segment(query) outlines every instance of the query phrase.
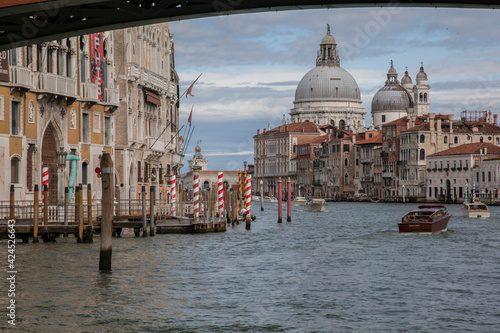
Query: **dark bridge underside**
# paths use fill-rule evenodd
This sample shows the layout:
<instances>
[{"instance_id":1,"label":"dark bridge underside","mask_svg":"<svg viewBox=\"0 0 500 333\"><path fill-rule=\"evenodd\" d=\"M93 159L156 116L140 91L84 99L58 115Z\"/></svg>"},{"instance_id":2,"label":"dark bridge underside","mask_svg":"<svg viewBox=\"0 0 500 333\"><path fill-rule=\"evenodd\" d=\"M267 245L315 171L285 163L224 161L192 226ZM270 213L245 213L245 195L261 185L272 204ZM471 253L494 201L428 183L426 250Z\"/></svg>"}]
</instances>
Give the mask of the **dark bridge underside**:
<instances>
[{"instance_id":1,"label":"dark bridge underside","mask_svg":"<svg viewBox=\"0 0 500 333\"><path fill-rule=\"evenodd\" d=\"M500 8L499 1L470 0L438 1L431 2L406 0L392 1L379 1L373 2L358 0L217 0L74 0L1 0L0 5L0 50L58 39L67 37L154 23L240 13L321 8L377 7L382 6L475 8L496 9Z\"/></svg>"}]
</instances>

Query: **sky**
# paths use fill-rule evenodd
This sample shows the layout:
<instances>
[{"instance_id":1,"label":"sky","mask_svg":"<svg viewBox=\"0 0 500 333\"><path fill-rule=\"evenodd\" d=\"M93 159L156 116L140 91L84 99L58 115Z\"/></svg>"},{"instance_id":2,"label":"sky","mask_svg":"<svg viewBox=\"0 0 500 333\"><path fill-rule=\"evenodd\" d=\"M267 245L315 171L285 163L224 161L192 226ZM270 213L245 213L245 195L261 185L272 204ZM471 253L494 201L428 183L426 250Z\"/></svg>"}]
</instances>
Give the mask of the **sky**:
<instances>
[{"instance_id":1,"label":"sky","mask_svg":"<svg viewBox=\"0 0 500 333\"><path fill-rule=\"evenodd\" d=\"M193 157L195 145L199 142L209 170L236 170L243 167L243 160L253 165L253 137L259 129L280 126L284 115L288 118L294 99L296 87L303 76L314 67L319 46L329 24L340 54L340 65L352 75L358 84L366 114L366 127L371 123L371 99L383 85L392 59L400 81L407 67L413 82L423 62L430 87L430 112L455 115L456 120L462 110L488 110L500 114L500 10L389 7L342 9L302 10L233 15L183 21L171 22L170 28L175 44L175 67L180 79L180 93L184 92L198 76L202 74L192 90L194 96L182 97L180 103L180 124L185 125L192 108L193 135L185 151L185 165L181 172L187 172L187 161Z\"/></svg>"}]
</instances>

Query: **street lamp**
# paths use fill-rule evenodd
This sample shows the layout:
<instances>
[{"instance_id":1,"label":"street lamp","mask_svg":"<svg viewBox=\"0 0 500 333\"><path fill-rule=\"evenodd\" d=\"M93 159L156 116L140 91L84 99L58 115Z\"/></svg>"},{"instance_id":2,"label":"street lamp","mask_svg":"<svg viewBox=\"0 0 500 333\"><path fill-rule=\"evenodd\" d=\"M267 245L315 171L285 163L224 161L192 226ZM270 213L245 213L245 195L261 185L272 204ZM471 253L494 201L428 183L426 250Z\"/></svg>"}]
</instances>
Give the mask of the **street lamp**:
<instances>
[{"instance_id":1,"label":"street lamp","mask_svg":"<svg viewBox=\"0 0 500 333\"><path fill-rule=\"evenodd\" d=\"M62 168L64 168L66 165L67 152L64 151L64 146L60 146L59 149L60 150L56 152L57 156L58 166Z\"/></svg>"}]
</instances>

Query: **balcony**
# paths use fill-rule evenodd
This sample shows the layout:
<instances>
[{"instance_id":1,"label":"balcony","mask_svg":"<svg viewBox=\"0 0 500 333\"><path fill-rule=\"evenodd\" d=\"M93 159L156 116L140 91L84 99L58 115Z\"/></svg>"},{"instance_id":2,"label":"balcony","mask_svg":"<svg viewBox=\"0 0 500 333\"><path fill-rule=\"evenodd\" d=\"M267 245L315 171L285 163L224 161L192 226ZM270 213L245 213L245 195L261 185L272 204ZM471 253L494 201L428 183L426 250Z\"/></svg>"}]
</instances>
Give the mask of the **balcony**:
<instances>
[{"instance_id":1,"label":"balcony","mask_svg":"<svg viewBox=\"0 0 500 333\"><path fill-rule=\"evenodd\" d=\"M10 66L10 80L13 86L16 87L29 90L33 88L33 74L31 70L29 68L25 67L14 66Z\"/></svg>"},{"instance_id":2,"label":"balcony","mask_svg":"<svg viewBox=\"0 0 500 333\"><path fill-rule=\"evenodd\" d=\"M104 95L104 101L103 103L108 105L116 107L120 106L119 94L119 90L116 88L105 88Z\"/></svg>"},{"instance_id":3,"label":"balcony","mask_svg":"<svg viewBox=\"0 0 500 333\"><path fill-rule=\"evenodd\" d=\"M375 179L371 176L363 176L362 178L361 176L361 181L366 182L373 182L373 179Z\"/></svg>"},{"instance_id":4,"label":"balcony","mask_svg":"<svg viewBox=\"0 0 500 333\"><path fill-rule=\"evenodd\" d=\"M405 160L405 161L400 160L402 161L397 161L397 166L405 166L409 163Z\"/></svg>"},{"instance_id":5,"label":"balcony","mask_svg":"<svg viewBox=\"0 0 500 333\"><path fill-rule=\"evenodd\" d=\"M156 151L161 151L162 153L165 149L165 143L163 139L159 137L157 141L157 137L147 137L146 140L146 145L148 145L144 148Z\"/></svg>"},{"instance_id":6,"label":"balcony","mask_svg":"<svg viewBox=\"0 0 500 333\"><path fill-rule=\"evenodd\" d=\"M39 92L56 95L74 98L78 98L77 84L77 80L72 78L67 77L45 72L39 72L35 73L37 80L36 86Z\"/></svg>"},{"instance_id":7,"label":"balcony","mask_svg":"<svg viewBox=\"0 0 500 333\"><path fill-rule=\"evenodd\" d=\"M382 177L385 178L393 178L394 173L391 171L383 171L382 173Z\"/></svg>"},{"instance_id":8,"label":"balcony","mask_svg":"<svg viewBox=\"0 0 500 333\"><path fill-rule=\"evenodd\" d=\"M373 162L373 158L369 157L363 157L365 158L361 158L360 162L362 163L360 164L372 164Z\"/></svg>"},{"instance_id":9,"label":"balcony","mask_svg":"<svg viewBox=\"0 0 500 333\"><path fill-rule=\"evenodd\" d=\"M83 102L95 103L99 102L99 93L98 95L99 86L97 83L85 82L81 82L81 98Z\"/></svg>"}]
</instances>

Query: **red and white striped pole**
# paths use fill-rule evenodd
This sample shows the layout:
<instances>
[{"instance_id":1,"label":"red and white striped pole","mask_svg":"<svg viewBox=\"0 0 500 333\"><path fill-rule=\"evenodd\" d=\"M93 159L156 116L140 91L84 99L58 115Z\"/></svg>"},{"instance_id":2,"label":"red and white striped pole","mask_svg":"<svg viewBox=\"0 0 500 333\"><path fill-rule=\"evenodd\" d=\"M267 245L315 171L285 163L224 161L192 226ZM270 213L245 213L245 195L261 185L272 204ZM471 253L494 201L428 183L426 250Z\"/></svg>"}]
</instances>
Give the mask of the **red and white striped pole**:
<instances>
[{"instance_id":1,"label":"red and white striped pole","mask_svg":"<svg viewBox=\"0 0 500 333\"><path fill-rule=\"evenodd\" d=\"M194 213L194 220L195 222L199 221L199 177L198 172L194 172L193 179L193 201L194 205L193 209Z\"/></svg>"},{"instance_id":2,"label":"red and white striped pole","mask_svg":"<svg viewBox=\"0 0 500 333\"><path fill-rule=\"evenodd\" d=\"M42 201L44 204L45 192L46 192L45 188L49 189L48 188L49 184L49 168L47 167L43 167L42 170ZM46 205L42 205L42 222L46 222L44 220L44 206Z\"/></svg>"},{"instance_id":3,"label":"red and white striped pole","mask_svg":"<svg viewBox=\"0 0 500 333\"><path fill-rule=\"evenodd\" d=\"M171 216L175 216L176 214L176 177L174 173L172 176L171 174Z\"/></svg>"},{"instance_id":4,"label":"red and white striped pole","mask_svg":"<svg viewBox=\"0 0 500 333\"><path fill-rule=\"evenodd\" d=\"M245 200L246 218L246 222L250 224L251 216L251 175L247 174L245 181Z\"/></svg>"},{"instance_id":5,"label":"red and white striped pole","mask_svg":"<svg viewBox=\"0 0 500 333\"><path fill-rule=\"evenodd\" d=\"M218 209L219 217L222 217L224 214L224 203L223 198L224 200L223 181L223 172L219 172L218 175Z\"/></svg>"}]
</instances>

